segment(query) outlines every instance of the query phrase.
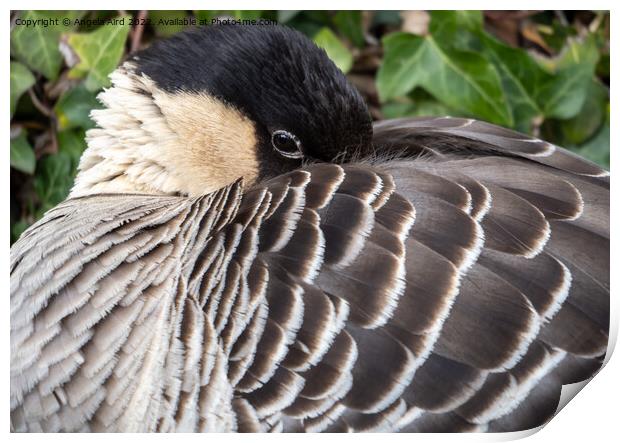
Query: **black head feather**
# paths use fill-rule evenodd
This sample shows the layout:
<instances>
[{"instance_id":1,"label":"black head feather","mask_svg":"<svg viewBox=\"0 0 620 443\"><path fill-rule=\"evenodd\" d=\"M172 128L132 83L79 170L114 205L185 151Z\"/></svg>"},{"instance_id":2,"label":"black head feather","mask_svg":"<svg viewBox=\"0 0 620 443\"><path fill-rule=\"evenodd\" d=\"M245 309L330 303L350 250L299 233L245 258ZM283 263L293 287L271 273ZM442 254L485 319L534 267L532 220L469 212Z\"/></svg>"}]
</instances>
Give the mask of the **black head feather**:
<instances>
[{"instance_id":1,"label":"black head feather","mask_svg":"<svg viewBox=\"0 0 620 443\"><path fill-rule=\"evenodd\" d=\"M372 123L366 105L357 90L349 84L344 75L320 48L299 32L282 26L243 26L215 25L191 30L154 44L134 57L137 72L147 74L160 88L173 93L179 90L208 93L239 109L255 122L261 147L259 155L263 168L262 175L268 176L299 164L300 160L286 159L276 153L271 144L271 133L277 130L287 130L301 141L305 157L329 161L344 154L362 153L370 148L372 135Z\"/></svg>"}]
</instances>

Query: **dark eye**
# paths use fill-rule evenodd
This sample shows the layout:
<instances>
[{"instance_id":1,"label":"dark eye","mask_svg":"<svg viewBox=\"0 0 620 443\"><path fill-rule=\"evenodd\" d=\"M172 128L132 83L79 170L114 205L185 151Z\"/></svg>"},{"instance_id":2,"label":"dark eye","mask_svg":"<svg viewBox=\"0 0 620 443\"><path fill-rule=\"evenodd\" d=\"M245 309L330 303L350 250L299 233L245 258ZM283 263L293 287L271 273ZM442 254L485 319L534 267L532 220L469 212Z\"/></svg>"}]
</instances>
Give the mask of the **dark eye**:
<instances>
[{"instance_id":1,"label":"dark eye","mask_svg":"<svg viewBox=\"0 0 620 443\"><path fill-rule=\"evenodd\" d=\"M301 141L293 134L284 130L277 130L272 133L272 144L274 148L278 153L287 158L302 158L303 154L301 150Z\"/></svg>"}]
</instances>

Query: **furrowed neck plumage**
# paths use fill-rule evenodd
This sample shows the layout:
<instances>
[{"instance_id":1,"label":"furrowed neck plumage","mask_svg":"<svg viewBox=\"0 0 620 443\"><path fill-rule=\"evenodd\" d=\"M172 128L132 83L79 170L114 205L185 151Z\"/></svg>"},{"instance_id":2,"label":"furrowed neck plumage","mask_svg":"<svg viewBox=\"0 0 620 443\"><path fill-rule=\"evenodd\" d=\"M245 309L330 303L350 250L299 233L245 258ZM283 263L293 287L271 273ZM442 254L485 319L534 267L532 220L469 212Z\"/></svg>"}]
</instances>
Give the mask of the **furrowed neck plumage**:
<instances>
[{"instance_id":1,"label":"furrowed neck plumage","mask_svg":"<svg viewBox=\"0 0 620 443\"><path fill-rule=\"evenodd\" d=\"M104 193L131 193L200 195L215 191L242 178L249 184L257 178L259 166L256 151L256 134L253 122L236 109L204 92L199 93L184 91L167 92L161 89L145 74L135 74L133 63L126 63L111 75L112 87L101 93L98 98L106 108L92 111L91 115L98 127L87 132L88 147L82 156L71 197Z\"/></svg>"}]
</instances>

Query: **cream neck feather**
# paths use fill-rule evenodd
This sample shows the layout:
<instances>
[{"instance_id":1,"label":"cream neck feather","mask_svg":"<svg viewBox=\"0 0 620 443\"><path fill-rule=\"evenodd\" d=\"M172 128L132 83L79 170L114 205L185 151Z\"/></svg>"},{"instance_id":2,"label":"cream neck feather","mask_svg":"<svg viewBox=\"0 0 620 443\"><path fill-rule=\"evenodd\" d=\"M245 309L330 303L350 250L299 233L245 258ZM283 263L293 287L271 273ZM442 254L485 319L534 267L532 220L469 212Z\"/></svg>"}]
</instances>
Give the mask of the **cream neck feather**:
<instances>
[{"instance_id":1,"label":"cream neck feather","mask_svg":"<svg viewBox=\"0 0 620 443\"><path fill-rule=\"evenodd\" d=\"M236 109L205 93L180 91L172 93L161 90L148 76L135 74L133 66L127 63L111 74L112 86L97 96L106 108L92 111L91 116L98 127L88 131L86 137L88 146L81 159L78 173L70 197L103 193L132 193L202 195L219 189L243 177L246 183L252 183L258 175L257 142L254 124Z\"/></svg>"}]
</instances>

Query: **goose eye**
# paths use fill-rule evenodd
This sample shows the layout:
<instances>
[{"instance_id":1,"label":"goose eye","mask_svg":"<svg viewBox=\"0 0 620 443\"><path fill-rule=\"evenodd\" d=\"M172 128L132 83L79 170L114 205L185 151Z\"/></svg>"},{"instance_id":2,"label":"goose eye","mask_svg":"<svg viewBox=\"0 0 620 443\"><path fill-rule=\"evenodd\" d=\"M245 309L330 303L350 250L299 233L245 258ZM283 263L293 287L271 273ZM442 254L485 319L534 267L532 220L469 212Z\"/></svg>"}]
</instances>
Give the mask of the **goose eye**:
<instances>
[{"instance_id":1,"label":"goose eye","mask_svg":"<svg viewBox=\"0 0 620 443\"><path fill-rule=\"evenodd\" d=\"M278 153L287 158L302 158L303 154L301 150L301 141L293 134L284 130L275 130L272 135L272 144L274 148Z\"/></svg>"}]
</instances>

